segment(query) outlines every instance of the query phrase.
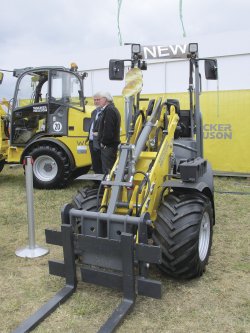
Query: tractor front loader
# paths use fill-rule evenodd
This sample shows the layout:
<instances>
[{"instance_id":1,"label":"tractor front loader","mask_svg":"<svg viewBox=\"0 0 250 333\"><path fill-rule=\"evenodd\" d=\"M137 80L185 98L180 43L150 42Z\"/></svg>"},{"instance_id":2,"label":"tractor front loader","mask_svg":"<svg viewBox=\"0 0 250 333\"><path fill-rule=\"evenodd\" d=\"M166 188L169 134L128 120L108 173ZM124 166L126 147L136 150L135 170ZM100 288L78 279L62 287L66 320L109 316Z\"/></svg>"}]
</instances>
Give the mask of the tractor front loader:
<instances>
[{"instance_id":1,"label":"tractor front loader","mask_svg":"<svg viewBox=\"0 0 250 333\"><path fill-rule=\"evenodd\" d=\"M132 44L131 70L126 75L126 86L123 91L126 102L127 143L121 144L116 162L109 175L103 175L99 188L84 187L77 193L71 204L65 205L62 211L62 222L61 231L46 230L47 243L63 246L64 262L49 261L50 274L66 277L66 286L61 291L22 326L23 330L35 326L58 305L73 293L77 284L77 270L79 269L83 281L121 290L123 294L122 302L98 332L113 332L133 307L137 294L157 298L161 298L161 283L150 278L149 269L151 264L155 264L165 273L175 278L188 279L201 276L208 262L212 241L212 233L214 222L213 179L211 168L208 162L203 159L201 116L199 106L200 82L198 48L198 44L188 44L183 56L189 59L190 66L189 89L190 110L181 110L178 100L166 100L150 101L147 110L140 110L140 92L142 88L142 75L141 70L147 67L139 44ZM123 80L124 60L110 60L110 79ZM217 76L216 60L204 60L207 77L215 80Z\"/></svg>"},{"instance_id":2,"label":"tractor front loader","mask_svg":"<svg viewBox=\"0 0 250 333\"><path fill-rule=\"evenodd\" d=\"M77 70L77 66L73 63L70 69L57 66L15 69L13 74L17 79L13 101L7 113L0 109L1 114L0 151L0 171L7 164L23 164L25 156L31 156L33 160L33 171L34 187L48 189L65 187L71 179L89 171L91 164L91 159L87 141L92 107L86 106L83 88L83 83L86 73Z\"/></svg>"}]
</instances>

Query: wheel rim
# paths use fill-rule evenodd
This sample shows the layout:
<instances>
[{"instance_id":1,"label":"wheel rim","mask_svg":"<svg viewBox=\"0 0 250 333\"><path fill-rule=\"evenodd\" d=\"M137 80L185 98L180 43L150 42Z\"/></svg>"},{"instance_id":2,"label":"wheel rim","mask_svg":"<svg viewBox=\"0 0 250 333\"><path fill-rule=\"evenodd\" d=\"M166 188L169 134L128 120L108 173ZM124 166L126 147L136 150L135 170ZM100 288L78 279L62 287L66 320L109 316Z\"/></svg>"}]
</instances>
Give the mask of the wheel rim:
<instances>
[{"instance_id":1,"label":"wheel rim","mask_svg":"<svg viewBox=\"0 0 250 333\"><path fill-rule=\"evenodd\" d=\"M208 252L210 240L210 218L208 212L205 212L202 218L200 230L199 235L199 256L201 261L205 260L206 257Z\"/></svg>"},{"instance_id":2,"label":"wheel rim","mask_svg":"<svg viewBox=\"0 0 250 333\"><path fill-rule=\"evenodd\" d=\"M33 167L33 170L35 177L42 181L49 181L53 180L56 176L58 171L58 167L56 161L51 157L47 155L42 155L35 159Z\"/></svg>"}]
</instances>

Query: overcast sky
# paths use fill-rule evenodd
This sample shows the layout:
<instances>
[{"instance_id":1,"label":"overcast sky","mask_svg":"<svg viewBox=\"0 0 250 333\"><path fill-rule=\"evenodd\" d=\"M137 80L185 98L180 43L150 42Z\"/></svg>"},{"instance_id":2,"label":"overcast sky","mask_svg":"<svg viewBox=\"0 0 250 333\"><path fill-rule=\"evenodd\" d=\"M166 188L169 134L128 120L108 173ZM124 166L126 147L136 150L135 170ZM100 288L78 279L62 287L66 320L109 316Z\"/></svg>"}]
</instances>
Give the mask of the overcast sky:
<instances>
[{"instance_id":1,"label":"overcast sky","mask_svg":"<svg viewBox=\"0 0 250 333\"><path fill-rule=\"evenodd\" d=\"M7 0L1 2L0 39L1 43L0 62L0 69L11 69L25 67L51 65L61 65L67 67L73 61L77 62L80 69L84 69L84 65L81 61L81 57L87 49L96 49L97 54L101 57L101 48L119 47L117 15L118 9L118 0ZM140 43L146 45L151 45L164 41L167 45L169 41L177 41L183 38L183 30L180 18L179 0L122 0L120 12L120 30L123 43L128 42ZM182 16L185 30L187 37L205 35L224 32L250 29L250 0L182 0ZM5 74L5 80L0 88L0 98L5 97L10 98L12 92L10 74Z\"/></svg>"}]
</instances>

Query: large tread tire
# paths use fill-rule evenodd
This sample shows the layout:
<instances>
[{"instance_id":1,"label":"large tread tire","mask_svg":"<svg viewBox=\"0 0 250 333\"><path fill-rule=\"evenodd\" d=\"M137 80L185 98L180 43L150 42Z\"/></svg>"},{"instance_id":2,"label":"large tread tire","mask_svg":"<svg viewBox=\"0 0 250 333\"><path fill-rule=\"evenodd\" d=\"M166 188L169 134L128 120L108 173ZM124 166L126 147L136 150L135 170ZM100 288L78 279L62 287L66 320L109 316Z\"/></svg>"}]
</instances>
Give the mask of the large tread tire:
<instances>
[{"instance_id":1,"label":"large tread tire","mask_svg":"<svg viewBox=\"0 0 250 333\"><path fill-rule=\"evenodd\" d=\"M97 188L91 189L93 188L88 187L84 187L80 189L79 189L77 193L73 198L71 205L74 208L79 210L96 211L98 210L98 203L102 201L103 193L103 192L97 193L99 192ZM81 233L80 221L71 219L73 220L71 220L73 231L76 233ZM98 197L99 195L99 199L98 201Z\"/></svg>"},{"instance_id":2,"label":"large tread tire","mask_svg":"<svg viewBox=\"0 0 250 333\"><path fill-rule=\"evenodd\" d=\"M96 188L84 187L80 189L79 189L76 195L73 197L71 205L76 209L81 210L93 211L97 211L97 203L98 189ZM102 198L102 194L100 194L99 199L100 201Z\"/></svg>"},{"instance_id":3,"label":"large tread tire","mask_svg":"<svg viewBox=\"0 0 250 333\"><path fill-rule=\"evenodd\" d=\"M33 158L33 183L35 188L42 189L53 189L64 188L68 183L71 176L71 170L69 158L66 152L62 149L55 145L49 144L41 144L43 145L32 147L34 148L29 151L29 155Z\"/></svg>"},{"instance_id":4,"label":"large tread tire","mask_svg":"<svg viewBox=\"0 0 250 333\"><path fill-rule=\"evenodd\" d=\"M162 252L162 263L158 266L163 272L172 277L180 279L188 279L201 276L205 270L211 250L213 225L213 211L211 203L208 197L200 193L194 193L196 192L181 194L177 192L173 192L164 198L159 208L157 218L155 222L155 228L152 235L154 243L161 246Z\"/></svg>"}]
</instances>

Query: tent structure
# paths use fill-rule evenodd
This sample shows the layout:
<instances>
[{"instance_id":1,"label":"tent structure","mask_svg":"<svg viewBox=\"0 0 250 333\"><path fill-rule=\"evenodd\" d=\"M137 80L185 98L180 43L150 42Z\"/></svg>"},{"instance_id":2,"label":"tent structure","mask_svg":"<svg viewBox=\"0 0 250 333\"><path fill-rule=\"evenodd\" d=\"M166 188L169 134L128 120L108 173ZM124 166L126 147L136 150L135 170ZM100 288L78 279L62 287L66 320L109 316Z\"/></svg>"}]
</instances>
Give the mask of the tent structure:
<instances>
[{"instance_id":1,"label":"tent structure","mask_svg":"<svg viewBox=\"0 0 250 333\"><path fill-rule=\"evenodd\" d=\"M250 176L250 140L249 136L250 110L250 44L247 43L250 31L244 31L204 36L198 39L190 38L177 41L166 41L154 45L163 46L178 44L185 44L196 41L199 45L199 58L217 58L218 62L219 80L214 82L204 80L202 86L201 108L203 116L204 144L205 157L211 161L215 174ZM143 87L142 94L148 97L178 98L182 109L189 107L185 103L188 85L188 64L185 60L151 59L148 62L148 70L143 73ZM109 80L108 69L109 59L127 59L131 53L129 45L115 48L103 49L98 52L90 50L86 53L81 61L84 68L88 73L88 78L85 82L85 96L92 96L97 90L108 90L115 96L119 107L124 108L120 97L124 85L123 81L115 82Z\"/></svg>"}]
</instances>

